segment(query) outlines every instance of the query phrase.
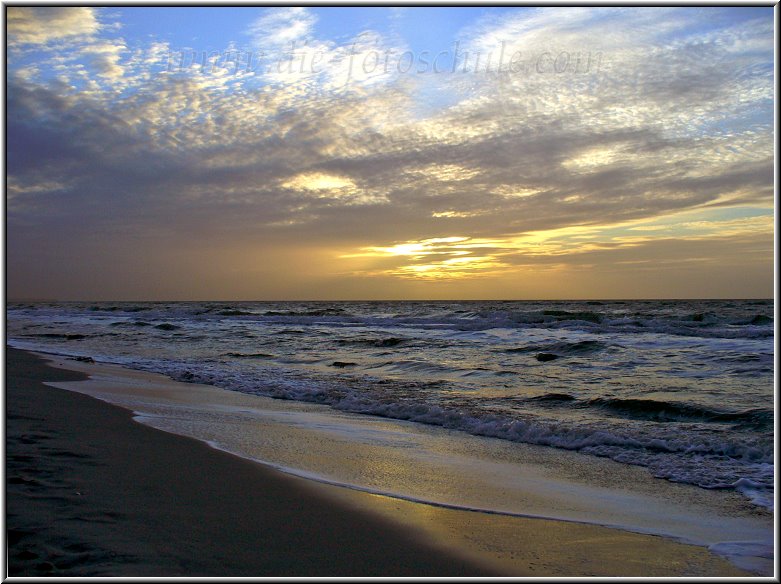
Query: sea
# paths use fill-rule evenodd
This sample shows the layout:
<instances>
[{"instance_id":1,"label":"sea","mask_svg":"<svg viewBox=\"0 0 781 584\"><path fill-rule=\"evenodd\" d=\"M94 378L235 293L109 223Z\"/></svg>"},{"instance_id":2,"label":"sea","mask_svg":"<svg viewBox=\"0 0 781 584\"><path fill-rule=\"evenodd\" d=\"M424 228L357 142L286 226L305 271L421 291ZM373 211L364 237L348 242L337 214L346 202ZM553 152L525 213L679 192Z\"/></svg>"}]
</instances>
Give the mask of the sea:
<instances>
[{"instance_id":1,"label":"sea","mask_svg":"<svg viewBox=\"0 0 781 584\"><path fill-rule=\"evenodd\" d=\"M577 454L585 462L597 457L646 469L647 475L708 490L735 491L750 505L772 512L774 496L774 309L773 300L614 300L606 301L362 301L340 302L63 302L11 303L7 304L7 339L12 346L70 357L87 358L168 376L179 381L213 385L235 392L319 405L355 417L369 416L450 430L450 435L489 437L510 444L539 445Z\"/></svg>"}]
</instances>

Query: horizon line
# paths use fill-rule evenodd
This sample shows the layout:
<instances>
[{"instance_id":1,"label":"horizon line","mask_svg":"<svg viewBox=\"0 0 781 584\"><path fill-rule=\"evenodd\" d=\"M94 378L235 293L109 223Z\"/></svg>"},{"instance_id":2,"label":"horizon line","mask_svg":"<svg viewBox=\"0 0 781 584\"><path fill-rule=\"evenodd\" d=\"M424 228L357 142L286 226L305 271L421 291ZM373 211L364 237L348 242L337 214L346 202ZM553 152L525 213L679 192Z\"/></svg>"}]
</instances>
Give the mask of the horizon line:
<instances>
[{"instance_id":1,"label":"horizon line","mask_svg":"<svg viewBox=\"0 0 781 584\"><path fill-rule=\"evenodd\" d=\"M237 299L143 299L58 299L54 298L6 299L6 305L16 303L86 303L90 302L101 303L129 303L133 302L142 303L170 303L181 302L198 303L215 302L236 303L265 302L269 303L290 302L416 302L623 302L634 301L638 302L649 301L729 301L770 300L775 301L775 297L657 297L635 298L560 298L494 299L486 298L468 299L464 298L438 299L415 298L407 299Z\"/></svg>"}]
</instances>

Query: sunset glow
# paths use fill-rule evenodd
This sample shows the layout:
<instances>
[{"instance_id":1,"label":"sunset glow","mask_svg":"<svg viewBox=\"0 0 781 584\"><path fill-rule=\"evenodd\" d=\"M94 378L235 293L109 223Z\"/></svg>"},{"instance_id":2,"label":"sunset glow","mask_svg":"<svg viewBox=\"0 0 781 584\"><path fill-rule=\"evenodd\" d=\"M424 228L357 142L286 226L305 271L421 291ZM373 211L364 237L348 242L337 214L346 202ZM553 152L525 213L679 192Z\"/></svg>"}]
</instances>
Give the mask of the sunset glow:
<instances>
[{"instance_id":1,"label":"sunset glow","mask_svg":"<svg viewBox=\"0 0 781 584\"><path fill-rule=\"evenodd\" d=\"M773 8L349 7L131 7L7 7L7 256L9 297L77 299L257 299L769 297L773 295Z\"/></svg>"}]
</instances>

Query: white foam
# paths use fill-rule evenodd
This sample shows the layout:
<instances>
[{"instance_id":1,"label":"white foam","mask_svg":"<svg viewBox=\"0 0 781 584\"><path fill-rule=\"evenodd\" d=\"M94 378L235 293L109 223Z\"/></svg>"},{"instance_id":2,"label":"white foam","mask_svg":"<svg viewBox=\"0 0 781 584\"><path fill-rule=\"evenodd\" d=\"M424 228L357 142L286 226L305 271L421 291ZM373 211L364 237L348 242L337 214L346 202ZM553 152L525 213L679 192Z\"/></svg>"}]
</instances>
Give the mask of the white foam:
<instances>
[{"instance_id":1,"label":"white foam","mask_svg":"<svg viewBox=\"0 0 781 584\"><path fill-rule=\"evenodd\" d=\"M159 429L200 439L215 447L303 477L420 502L483 512L548 518L618 527L632 531L662 535L705 546L721 544L728 538L746 542L764 542L772 531L769 521L735 515L715 504L721 495L653 479L641 469L559 450L530 447L402 421L348 414L317 405L281 401L194 384L176 383L154 376L112 368L91 381L52 384L59 387L80 391L132 409L141 421ZM739 549L721 546L713 549L742 558ZM100 372L101 365L79 365ZM767 559L760 555L756 565Z\"/></svg>"}]
</instances>

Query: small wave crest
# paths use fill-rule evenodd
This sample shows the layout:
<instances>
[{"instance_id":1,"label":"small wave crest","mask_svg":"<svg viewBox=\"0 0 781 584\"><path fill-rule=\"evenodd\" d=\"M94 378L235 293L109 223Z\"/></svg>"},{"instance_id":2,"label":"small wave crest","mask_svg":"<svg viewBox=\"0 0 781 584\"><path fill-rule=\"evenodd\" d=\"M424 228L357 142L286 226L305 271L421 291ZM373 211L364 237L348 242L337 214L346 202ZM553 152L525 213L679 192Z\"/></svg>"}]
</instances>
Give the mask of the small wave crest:
<instances>
[{"instance_id":1,"label":"small wave crest","mask_svg":"<svg viewBox=\"0 0 781 584\"><path fill-rule=\"evenodd\" d=\"M338 339L334 342L339 345L348 345L384 348L389 348L407 345L411 342L410 339L395 337L388 337L386 338L356 338Z\"/></svg>"},{"instance_id":2,"label":"small wave crest","mask_svg":"<svg viewBox=\"0 0 781 584\"><path fill-rule=\"evenodd\" d=\"M677 422L732 423L746 429L762 430L772 428L774 421L774 411L758 408L741 411L728 411L718 410L700 405L688 403L636 398L614 398L600 397L583 400L567 394L553 392L527 398L525 401L544 405L583 408L597 408L611 414L618 415L632 419L659 422Z\"/></svg>"},{"instance_id":3,"label":"small wave crest","mask_svg":"<svg viewBox=\"0 0 781 584\"><path fill-rule=\"evenodd\" d=\"M577 398L569 394L555 393L548 393L541 395L532 397L527 399L526 401L538 403L568 403L577 401Z\"/></svg>"},{"instance_id":4,"label":"small wave crest","mask_svg":"<svg viewBox=\"0 0 781 584\"><path fill-rule=\"evenodd\" d=\"M693 404L643 399L623 398L595 398L587 402L588 406L597 407L623 414L627 414L634 418L658 421L681 421L728 422L759 428L768 428L773 426L773 412L769 410L757 409L736 412L730 411L721 411Z\"/></svg>"},{"instance_id":5,"label":"small wave crest","mask_svg":"<svg viewBox=\"0 0 781 584\"><path fill-rule=\"evenodd\" d=\"M534 344L513 348L507 349L506 352L511 353L528 353L549 354L558 357L580 356L591 355L607 349L610 345L601 341L595 340L584 340L573 342L562 342Z\"/></svg>"}]
</instances>

